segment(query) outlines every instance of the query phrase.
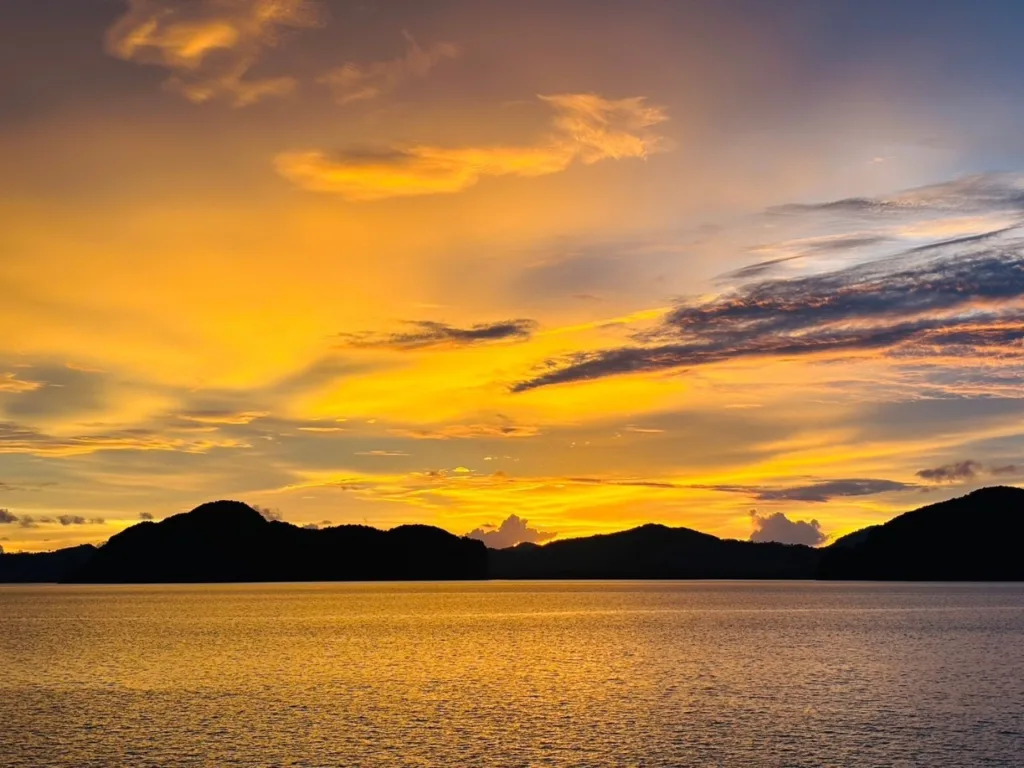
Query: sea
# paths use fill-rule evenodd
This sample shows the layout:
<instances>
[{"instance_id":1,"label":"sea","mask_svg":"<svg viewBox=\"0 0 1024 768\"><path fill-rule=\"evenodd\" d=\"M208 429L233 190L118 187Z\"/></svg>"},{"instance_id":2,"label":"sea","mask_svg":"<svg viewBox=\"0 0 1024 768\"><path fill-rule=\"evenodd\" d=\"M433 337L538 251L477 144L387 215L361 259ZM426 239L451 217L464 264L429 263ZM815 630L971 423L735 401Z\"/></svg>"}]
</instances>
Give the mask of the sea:
<instances>
[{"instance_id":1,"label":"sea","mask_svg":"<svg viewBox=\"0 0 1024 768\"><path fill-rule=\"evenodd\" d=\"M151 766L159 768L253 766L737 767L918 766L925 768L1024 765L1024 584L745 582L657 582L632 581L91 586L0 586L0 767L9 768Z\"/></svg>"}]
</instances>

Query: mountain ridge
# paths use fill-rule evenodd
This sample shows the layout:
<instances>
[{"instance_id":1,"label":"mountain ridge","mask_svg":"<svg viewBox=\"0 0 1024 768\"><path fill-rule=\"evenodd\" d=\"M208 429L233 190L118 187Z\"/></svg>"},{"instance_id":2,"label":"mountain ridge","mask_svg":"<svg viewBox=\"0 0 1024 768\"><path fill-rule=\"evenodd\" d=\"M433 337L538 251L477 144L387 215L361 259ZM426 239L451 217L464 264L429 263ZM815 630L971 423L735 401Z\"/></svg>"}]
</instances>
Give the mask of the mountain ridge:
<instances>
[{"instance_id":1,"label":"mountain ridge","mask_svg":"<svg viewBox=\"0 0 1024 768\"><path fill-rule=\"evenodd\" d=\"M1019 543L1024 537L1024 488L994 486L903 513L886 522L852 532L819 549L798 545L724 539L688 528L650 523L619 532L492 550L479 541L426 525L404 525L385 531L363 525L344 525L311 530L282 521L265 519L256 509L237 501L214 501L157 522L145 521L121 531L100 547L85 545L48 553L0 555L0 582L59 581L78 583L512 579L827 579L904 580L1024 580L1024 559L1019 556Z\"/></svg>"}]
</instances>

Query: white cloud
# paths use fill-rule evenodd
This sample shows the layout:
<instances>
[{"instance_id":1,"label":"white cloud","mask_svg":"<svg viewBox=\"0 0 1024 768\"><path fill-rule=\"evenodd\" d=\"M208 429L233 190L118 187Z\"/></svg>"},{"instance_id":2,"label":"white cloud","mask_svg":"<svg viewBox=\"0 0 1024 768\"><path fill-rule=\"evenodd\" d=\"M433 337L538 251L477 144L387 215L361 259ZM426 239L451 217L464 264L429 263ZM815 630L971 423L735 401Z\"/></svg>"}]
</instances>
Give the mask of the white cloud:
<instances>
[{"instance_id":1,"label":"white cloud","mask_svg":"<svg viewBox=\"0 0 1024 768\"><path fill-rule=\"evenodd\" d=\"M817 546L824 543L829 537L822 531L820 523L816 520L805 521L799 520L789 520L784 513L780 512L760 516L756 511L751 511L751 517L754 527L749 540L757 542L776 542L788 544L801 544L809 546Z\"/></svg>"},{"instance_id":2,"label":"white cloud","mask_svg":"<svg viewBox=\"0 0 1024 768\"><path fill-rule=\"evenodd\" d=\"M544 532L529 526L527 520L513 514L508 517L497 527L490 525L480 527L470 532L467 536L484 542L488 548L499 549L514 546L520 543L538 543L549 540L558 534L551 532Z\"/></svg>"}]
</instances>

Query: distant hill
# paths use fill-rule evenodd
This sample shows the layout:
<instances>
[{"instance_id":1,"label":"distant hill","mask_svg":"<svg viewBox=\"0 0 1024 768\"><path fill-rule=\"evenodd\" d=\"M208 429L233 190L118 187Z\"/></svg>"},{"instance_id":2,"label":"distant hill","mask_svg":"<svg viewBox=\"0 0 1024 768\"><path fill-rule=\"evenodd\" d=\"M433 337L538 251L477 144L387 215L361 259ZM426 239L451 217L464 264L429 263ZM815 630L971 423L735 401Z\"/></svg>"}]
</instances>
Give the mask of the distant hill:
<instances>
[{"instance_id":1,"label":"distant hill","mask_svg":"<svg viewBox=\"0 0 1024 768\"><path fill-rule=\"evenodd\" d=\"M623 532L550 542L544 545L526 544L490 552L490 573L492 578L517 579L788 579L814 577L819 556L817 551L806 546L726 540L688 529L649 524Z\"/></svg>"},{"instance_id":2,"label":"distant hill","mask_svg":"<svg viewBox=\"0 0 1024 768\"><path fill-rule=\"evenodd\" d=\"M452 580L485 578L487 574L487 552L482 542L455 536L435 527L411 525L384 531L365 526L347 525L318 530L306 529L284 522L265 520L257 511L239 501L216 501L161 521L140 523L114 536L85 563L67 574L63 580L82 583L142 583L377 580Z\"/></svg>"},{"instance_id":3,"label":"distant hill","mask_svg":"<svg viewBox=\"0 0 1024 768\"><path fill-rule=\"evenodd\" d=\"M956 581L963 580L1024 580L1024 490L1013 487L991 487L978 490L968 495L924 507L897 517L884 524L864 529L843 537L822 550L818 576L825 579L906 580Z\"/></svg>"},{"instance_id":4,"label":"distant hill","mask_svg":"<svg viewBox=\"0 0 1024 768\"><path fill-rule=\"evenodd\" d=\"M97 548L92 545L83 545L50 552L36 553L10 553L0 555L0 583L51 583L60 581L67 574L89 561L97 553Z\"/></svg>"},{"instance_id":5,"label":"distant hill","mask_svg":"<svg viewBox=\"0 0 1024 768\"><path fill-rule=\"evenodd\" d=\"M816 579L899 580L1024 580L1024 559L1020 552L1024 534L1024 489L993 487L900 515L889 522L854 532L821 549L795 545L726 540L692 530L651 524L617 533L488 551L483 543L427 526L403 526L387 531L352 524L313 531L280 521L268 521L248 505L231 501L212 502L159 522L144 522L120 532L99 548L87 545L49 553L0 555L0 582L162 583L189 582L516 579Z\"/></svg>"}]
</instances>

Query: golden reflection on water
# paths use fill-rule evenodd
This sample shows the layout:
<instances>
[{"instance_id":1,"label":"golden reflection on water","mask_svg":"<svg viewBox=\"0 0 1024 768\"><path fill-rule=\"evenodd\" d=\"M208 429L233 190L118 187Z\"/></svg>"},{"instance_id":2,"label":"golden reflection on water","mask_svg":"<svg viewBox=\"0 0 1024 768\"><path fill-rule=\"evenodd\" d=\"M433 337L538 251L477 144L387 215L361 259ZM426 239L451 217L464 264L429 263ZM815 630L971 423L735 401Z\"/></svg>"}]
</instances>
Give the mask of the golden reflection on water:
<instances>
[{"instance_id":1,"label":"golden reflection on water","mask_svg":"<svg viewBox=\"0 0 1024 768\"><path fill-rule=\"evenodd\" d=\"M462 584L342 584L0 588L0 694L5 766L287 766L369 765L636 766L1012 765L1024 740L1024 585L889 585L692 582L466 583Z\"/></svg>"}]
</instances>

